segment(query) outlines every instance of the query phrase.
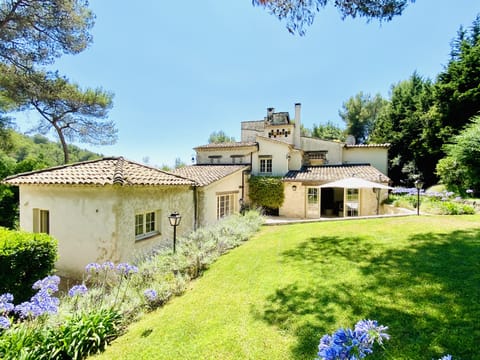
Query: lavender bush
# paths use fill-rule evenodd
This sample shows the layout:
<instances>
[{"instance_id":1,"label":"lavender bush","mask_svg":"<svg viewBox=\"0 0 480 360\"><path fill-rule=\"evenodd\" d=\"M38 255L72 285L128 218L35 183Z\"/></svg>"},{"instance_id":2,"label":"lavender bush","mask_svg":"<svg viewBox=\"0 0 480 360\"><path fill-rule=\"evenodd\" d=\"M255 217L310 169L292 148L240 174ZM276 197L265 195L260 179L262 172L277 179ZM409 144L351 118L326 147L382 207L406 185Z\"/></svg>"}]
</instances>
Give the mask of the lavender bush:
<instances>
[{"instance_id":1,"label":"lavender bush","mask_svg":"<svg viewBox=\"0 0 480 360\"><path fill-rule=\"evenodd\" d=\"M202 229L181 240L177 252L174 256L169 249L157 250L133 264L125 263L115 264L109 261L101 263L91 263L86 265L83 283L75 285L61 298L54 296L58 291L59 278L52 275L34 283L34 288L37 292L29 301L15 306L11 294L0 295L0 359L50 359L63 358L80 359L103 349L105 345L120 333L123 326L137 318L144 311L149 311L163 304L170 298L184 291L189 280L195 277L220 255L245 241L259 229L264 220L258 212L249 212L242 216L232 216L221 221L213 227Z\"/></svg>"}]
</instances>

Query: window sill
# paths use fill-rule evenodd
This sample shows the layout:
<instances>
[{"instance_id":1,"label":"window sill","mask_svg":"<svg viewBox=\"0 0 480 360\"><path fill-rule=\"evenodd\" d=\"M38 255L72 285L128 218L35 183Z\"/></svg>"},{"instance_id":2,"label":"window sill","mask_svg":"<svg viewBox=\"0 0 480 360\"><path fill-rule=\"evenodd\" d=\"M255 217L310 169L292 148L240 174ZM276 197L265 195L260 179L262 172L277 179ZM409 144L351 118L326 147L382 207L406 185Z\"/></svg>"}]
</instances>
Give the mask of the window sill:
<instances>
[{"instance_id":1,"label":"window sill","mask_svg":"<svg viewBox=\"0 0 480 360\"><path fill-rule=\"evenodd\" d=\"M157 236L162 234L158 231L148 233L135 236L135 240L136 242L146 240Z\"/></svg>"}]
</instances>

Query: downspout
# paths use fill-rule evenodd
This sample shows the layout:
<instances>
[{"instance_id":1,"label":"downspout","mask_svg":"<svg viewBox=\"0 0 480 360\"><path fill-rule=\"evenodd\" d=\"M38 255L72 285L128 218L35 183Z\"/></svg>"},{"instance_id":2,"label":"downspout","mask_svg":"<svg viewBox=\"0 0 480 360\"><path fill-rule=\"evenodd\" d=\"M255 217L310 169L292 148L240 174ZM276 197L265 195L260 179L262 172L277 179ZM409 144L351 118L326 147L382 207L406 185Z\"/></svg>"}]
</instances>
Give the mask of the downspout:
<instances>
[{"instance_id":1,"label":"downspout","mask_svg":"<svg viewBox=\"0 0 480 360\"><path fill-rule=\"evenodd\" d=\"M195 184L193 187L193 193L194 211L194 231L198 230L197 229L198 223L198 208L197 210L198 204L198 196L197 187Z\"/></svg>"}]
</instances>

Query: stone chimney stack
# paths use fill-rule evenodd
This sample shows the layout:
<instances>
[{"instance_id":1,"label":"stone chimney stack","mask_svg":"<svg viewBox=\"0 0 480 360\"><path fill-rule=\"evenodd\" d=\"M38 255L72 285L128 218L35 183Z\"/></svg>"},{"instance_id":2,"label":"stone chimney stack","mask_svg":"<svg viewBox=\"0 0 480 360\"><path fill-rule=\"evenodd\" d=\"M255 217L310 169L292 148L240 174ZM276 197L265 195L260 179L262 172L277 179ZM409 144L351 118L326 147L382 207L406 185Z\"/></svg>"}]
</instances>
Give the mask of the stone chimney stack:
<instances>
[{"instance_id":1,"label":"stone chimney stack","mask_svg":"<svg viewBox=\"0 0 480 360\"><path fill-rule=\"evenodd\" d=\"M295 120L294 139L294 144L295 148L301 148L301 103L296 103L295 106Z\"/></svg>"},{"instance_id":2,"label":"stone chimney stack","mask_svg":"<svg viewBox=\"0 0 480 360\"><path fill-rule=\"evenodd\" d=\"M266 119L269 123L273 122L273 115L275 111L275 108L271 107L267 108L267 115Z\"/></svg>"}]
</instances>

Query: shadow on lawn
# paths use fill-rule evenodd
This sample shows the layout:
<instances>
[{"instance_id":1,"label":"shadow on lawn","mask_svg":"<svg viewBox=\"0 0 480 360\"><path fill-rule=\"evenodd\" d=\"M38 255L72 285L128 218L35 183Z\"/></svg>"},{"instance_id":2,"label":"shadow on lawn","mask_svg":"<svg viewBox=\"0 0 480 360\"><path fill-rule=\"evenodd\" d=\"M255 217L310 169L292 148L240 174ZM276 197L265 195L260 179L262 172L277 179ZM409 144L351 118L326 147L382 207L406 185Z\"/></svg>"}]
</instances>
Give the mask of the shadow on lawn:
<instances>
[{"instance_id":1,"label":"shadow on lawn","mask_svg":"<svg viewBox=\"0 0 480 360\"><path fill-rule=\"evenodd\" d=\"M480 229L439 234L425 233L409 237L406 244L399 246L371 241L364 238L321 237L311 238L294 249L281 254L281 260L289 268L305 272L304 278L278 289L267 298L263 308L254 310L259 317L270 324L294 333L298 342L292 349L292 359L311 359L315 357L320 336L335 330L338 323L351 327L359 320L364 318L375 319L388 326L391 339L386 345L385 350L374 353L371 359L429 359L449 353L456 359L480 359L480 328L477 323L480 318ZM361 273L361 282L342 281L342 267L337 264L343 264ZM333 283L327 284L330 275L338 279Z\"/></svg>"}]
</instances>

